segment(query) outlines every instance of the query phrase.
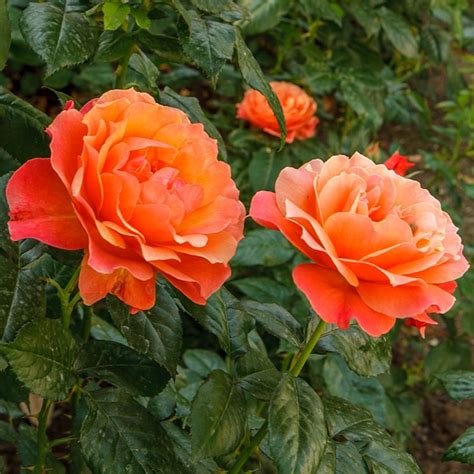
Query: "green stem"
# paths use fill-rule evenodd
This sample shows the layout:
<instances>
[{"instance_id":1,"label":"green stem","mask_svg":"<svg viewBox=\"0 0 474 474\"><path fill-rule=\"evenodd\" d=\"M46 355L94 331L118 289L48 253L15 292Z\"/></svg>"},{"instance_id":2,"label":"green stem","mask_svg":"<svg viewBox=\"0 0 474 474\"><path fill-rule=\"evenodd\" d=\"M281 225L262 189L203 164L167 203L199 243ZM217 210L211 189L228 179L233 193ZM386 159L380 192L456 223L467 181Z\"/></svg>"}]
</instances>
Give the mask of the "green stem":
<instances>
[{"instance_id":1,"label":"green stem","mask_svg":"<svg viewBox=\"0 0 474 474\"><path fill-rule=\"evenodd\" d=\"M116 76L115 88L119 89L124 89L126 74L128 69L129 61L135 49L135 45L133 43L132 45L125 54L119 64L115 72Z\"/></svg>"},{"instance_id":2,"label":"green stem","mask_svg":"<svg viewBox=\"0 0 474 474\"><path fill-rule=\"evenodd\" d=\"M88 341L90 334L92 325L93 307L91 306L84 306L83 324L82 329L82 334L84 341Z\"/></svg>"},{"instance_id":3,"label":"green stem","mask_svg":"<svg viewBox=\"0 0 474 474\"><path fill-rule=\"evenodd\" d=\"M264 423L256 434L250 441L249 445L242 451L237 461L228 472L228 474L238 474L241 470L254 450L257 448L266 435L268 431L268 423L266 420Z\"/></svg>"},{"instance_id":4,"label":"green stem","mask_svg":"<svg viewBox=\"0 0 474 474\"><path fill-rule=\"evenodd\" d=\"M324 331L326 324L323 320L320 320L314 332L296 360L296 361L289 371L289 374L295 377L298 377L305 364ZM253 452L259 445L266 435L268 431L268 419L262 426L253 438L251 438L249 445L242 451L239 457L232 467L228 472L228 474L238 474L241 470Z\"/></svg>"},{"instance_id":5,"label":"green stem","mask_svg":"<svg viewBox=\"0 0 474 474\"><path fill-rule=\"evenodd\" d=\"M38 443L38 455L36 464L34 470L34 474L43 474L46 458L49 448L48 440L46 431L49 414L52 404L51 400L44 399L41 410L38 417L38 423L39 421L37 437Z\"/></svg>"},{"instance_id":6,"label":"green stem","mask_svg":"<svg viewBox=\"0 0 474 474\"><path fill-rule=\"evenodd\" d=\"M317 326L310 339L304 348L296 362L289 372L293 377L298 377L305 364L315 347L321 336L324 331L326 324L323 320L320 320Z\"/></svg>"}]
</instances>

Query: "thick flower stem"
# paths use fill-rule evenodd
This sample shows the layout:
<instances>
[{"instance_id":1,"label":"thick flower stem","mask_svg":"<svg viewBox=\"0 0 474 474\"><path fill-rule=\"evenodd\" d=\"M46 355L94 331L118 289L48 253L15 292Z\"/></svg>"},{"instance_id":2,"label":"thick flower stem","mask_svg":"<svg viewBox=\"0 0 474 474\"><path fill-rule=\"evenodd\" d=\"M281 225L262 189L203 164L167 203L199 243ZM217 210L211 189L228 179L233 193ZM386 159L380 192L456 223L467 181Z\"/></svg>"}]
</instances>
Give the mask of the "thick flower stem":
<instances>
[{"instance_id":1,"label":"thick flower stem","mask_svg":"<svg viewBox=\"0 0 474 474\"><path fill-rule=\"evenodd\" d=\"M46 431L49 414L52 404L51 400L44 399L41 410L38 416L38 431L37 435L38 445L38 455L34 470L34 474L43 474L46 458L49 448L48 440Z\"/></svg>"},{"instance_id":2,"label":"thick flower stem","mask_svg":"<svg viewBox=\"0 0 474 474\"><path fill-rule=\"evenodd\" d=\"M324 331L326 324L323 320L320 320L315 330L302 351L289 371L289 374L295 377L298 377ZM228 472L228 474L238 474L241 470L253 452L259 445L266 435L268 431L268 421L265 422L256 434L250 441L248 446L241 452L239 457L232 467Z\"/></svg>"}]
</instances>

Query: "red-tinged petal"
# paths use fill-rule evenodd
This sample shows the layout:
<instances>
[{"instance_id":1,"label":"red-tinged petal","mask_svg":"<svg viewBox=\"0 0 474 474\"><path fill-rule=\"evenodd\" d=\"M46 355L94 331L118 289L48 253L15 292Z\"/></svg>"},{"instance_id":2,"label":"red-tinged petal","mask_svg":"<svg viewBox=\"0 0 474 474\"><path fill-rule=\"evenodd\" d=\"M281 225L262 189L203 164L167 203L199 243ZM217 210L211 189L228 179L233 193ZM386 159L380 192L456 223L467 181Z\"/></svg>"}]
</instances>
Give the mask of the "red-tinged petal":
<instances>
[{"instance_id":1,"label":"red-tinged petal","mask_svg":"<svg viewBox=\"0 0 474 474\"><path fill-rule=\"evenodd\" d=\"M9 228L12 240L17 240L28 238L33 238L52 246L63 249L72 250L84 248L87 244L87 236L76 214L67 191L59 178L52 168L50 160L43 158L36 158L27 162L14 173L9 182L6 189L6 194L10 209L10 217Z\"/></svg>"},{"instance_id":2,"label":"red-tinged petal","mask_svg":"<svg viewBox=\"0 0 474 474\"><path fill-rule=\"evenodd\" d=\"M273 230L278 230L278 224L282 219L281 213L277 205L275 193L266 191L259 191L254 196L251 203L249 214L256 223Z\"/></svg>"},{"instance_id":3,"label":"red-tinged petal","mask_svg":"<svg viewBox=\"0 0 474 474\"><path fill-rule=\"evenodd\" d=\"M139 280L134 277L126 270L120 269L108 274L96 272L88 263L88 256L86 253L82 265L79 280L79 291L85 304L91 305L102 299L108 294L114 294L125 303L138 310L147 310L154 306L155 299L155 274L148 280Z\"/></svg>"},{"instance_id":4,"label":"red-tinged petal","mask_svg":"<svg viewBox=\"0 0 474 474\"><path fill-rule=\"evenodd\" d=\"M83 114L75 109L71 109L62 112L56 117L47 130L52 138L50 146L51 152L51 164L53 168L59 176L66 187L69 191L74 176L78 169L80 156L83 148L83 139L87 132L87 128L82 122Z\"/></svg>"},{"instance_id":5,"label":"red-tinged petal","mask_svg":"<svg viewBox=\"0 0 474 474\"><path fill-rule=\"evenodd\" d=\"M415 166L415 164L410 162L407 158L408 157L402 156L397 150L390 158L386 160L384 164L388 169L392 170L396 173L401 176L405 176L405 175L409 169Z\"/></svg>"},{"instance_id":6,"label":"red-tinged petal","mask_svg":"<svg viewBox=\"0 0 474 474\"><path fill-rule=\"evenodd\" d=\"M371 309L362 301L355 290L338 272L312 264L299 264L293 272L293 278L298 288L305 294L313 308L324 321L338 325L341 329L347 329L351 319L356 319L364 331L373 336L378 336L387 332L393 327L395 319Z\"/></svg>"},{"instance_id":7,"label":"red-tinged petal","mask_svg":"<svg viewBox=\"0 0 474 474\"><path fill-rule=\"evenodd\" d=\"M416 315L425 311L430 307L435 308L435 312L444 313L450 309L456 300L452 295L435 285L429 284L424 286L404 285L395 287L385 284L376 283L361 281L357 288L357 292L365 303L375 311L381 312L395 318L415 317Z\"/></svg>"}]
</instances>

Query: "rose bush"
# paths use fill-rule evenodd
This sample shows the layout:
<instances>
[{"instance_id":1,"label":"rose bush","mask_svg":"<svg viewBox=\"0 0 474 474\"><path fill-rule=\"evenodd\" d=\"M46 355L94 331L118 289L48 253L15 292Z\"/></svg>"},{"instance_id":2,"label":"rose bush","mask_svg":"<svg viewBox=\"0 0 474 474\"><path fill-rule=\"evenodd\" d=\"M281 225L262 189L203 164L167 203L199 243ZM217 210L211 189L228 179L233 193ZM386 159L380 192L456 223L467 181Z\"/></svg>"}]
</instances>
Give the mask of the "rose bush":
<instances>
[{"instance_id":1,"label":"rose bush","mask_svg":"<svg viewBox=\"0 0 474 474\"><path fill-rule=\"evenodd\" d=\"M10 210L9 229L13 240L34 238L52 246L67 250L85 249L79 281L80 292L85 304L93 304L109 293L114 294L135 309L149 309L155 302L155 280L157 271L193 301L202 304L231 275L228 263L242 237L245 210L238 198L239 193L231 177L229 165L217 160L217 144L206 133L201 124L192 124L182 111L157 104L150 95L129 89L110 91L85 105L79 112L70 105L53 122L47 130L51 137L51 157L31 159L15 172L9 181L6 192Z\"/></svg>"},{"instance_id":2,"label":"rose bush","mask_svg":"<svg viewBox=\"0 0 474 474\"><path fill-rule=\"evenodd\" d=\"M319 120L315 115L317 108L316 102L301 88L293 84L286 82L279 82L273 81L270 85L280 101L282 107L287 129L286 143L291 143L295 140L304 140L314 136ZM243 99L237 106L237 117L247 121L271 135L276 136L280 136L280 129L276 117L271 108L266 98L259 92L255 90L248 90L245 94Z\"/></svg>"},{"instance_id":3,"label":"rose bush","mask_svg":"<svg viewBox=\"0 0 474 474\"><path fill-rule=\"evenodd\" d=\"M323 320L347 330L351 319L355 319L369 335L378 336L389 331L398 318L410 318L423 324L436 324L427 313L444 313L451 308L455 300L452 294L456 286L454 281L467 271L468 265L462 253L463 246L449 215L442 211L440 203L417 182L398 175L384 165L378 165L356 152L351 158L342 155L334 156L326 161L314 160L298 169L288 167L281 172L275 184L275 192L260 191L252 200L250 214L256 222L271 229L278 230L312 262L298 265L293 272L294 281Z\"/></svg>"}]
</instances>

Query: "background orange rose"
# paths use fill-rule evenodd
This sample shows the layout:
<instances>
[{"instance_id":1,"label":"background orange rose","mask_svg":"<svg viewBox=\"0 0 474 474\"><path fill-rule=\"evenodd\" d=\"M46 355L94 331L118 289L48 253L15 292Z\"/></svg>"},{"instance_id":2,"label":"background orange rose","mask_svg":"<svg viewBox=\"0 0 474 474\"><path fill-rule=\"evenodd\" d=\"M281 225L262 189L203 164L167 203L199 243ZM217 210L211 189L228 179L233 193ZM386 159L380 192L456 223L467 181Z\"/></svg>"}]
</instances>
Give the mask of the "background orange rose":
<instances>
[{"instance_id":1,"label":"background orange rose","mask_svg":"<svg viewBox=\"0 0 474 474\"><path fill-rule=\"evenodd\" d=\"M317 108L316 102L301 88L293 84L286 82L271 82L270 85L277 96L281 104L286 122L287 132L286 142L291 144L295 139L302 140L310 138L315 135L315 130L319 120L315 115ZM245 93L244 98L241 103L237 104L237 117L250 122L257 127L262 129L267 133L276 136L280 136L280 131L277 120L266 99L261 93L255 90L250 90Z\"/></svg>"},{"instance_id":2,"label":"background orange rose","mask_svg":"<svg viewBox=\"0 0 474 474\"><path fill-rule=\"evenodd\" d=\"M80 292L85 303L90 305L112 292L135 309L149 309L155 302L155 277L158 272L196 303L203 303L231 275L228 263L242 237L244 209L228 165L217 160L217 145L204 131L202 124L192 124L182 110L158 105L150 95L130 90L111 90L78 111L69 106L53 122L48 130L52 138L50 159L40 158L30 160L14 173L8 184L7 196L10 207L10 231L12 239L34 238L53 246L65 249L85 249L79 283Z\"/></svg>"}]
</instances>

